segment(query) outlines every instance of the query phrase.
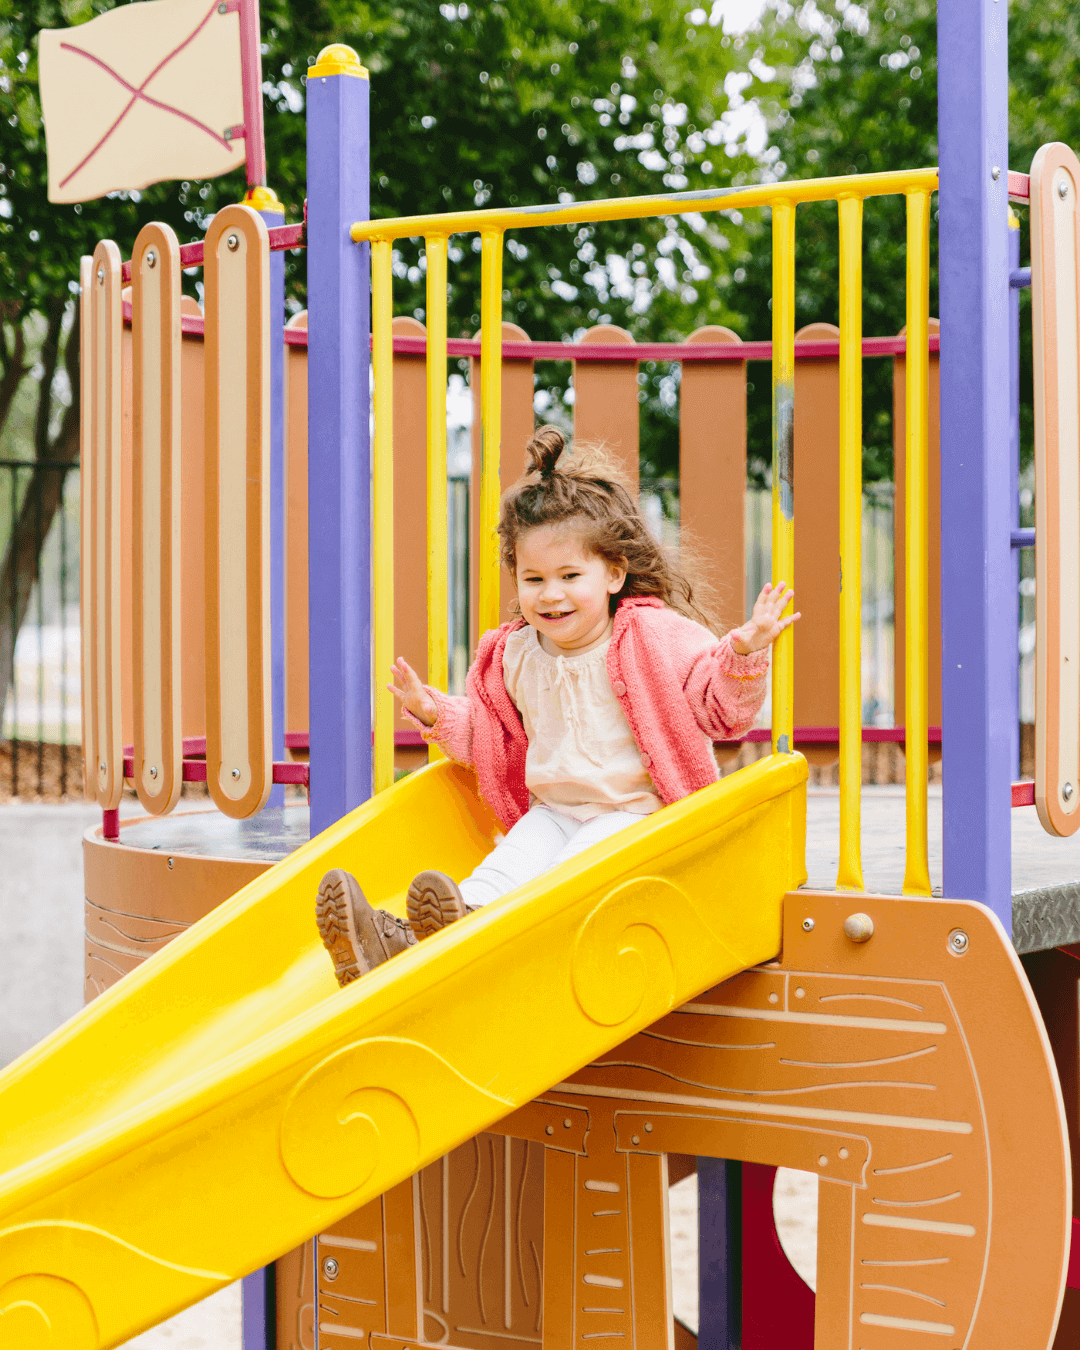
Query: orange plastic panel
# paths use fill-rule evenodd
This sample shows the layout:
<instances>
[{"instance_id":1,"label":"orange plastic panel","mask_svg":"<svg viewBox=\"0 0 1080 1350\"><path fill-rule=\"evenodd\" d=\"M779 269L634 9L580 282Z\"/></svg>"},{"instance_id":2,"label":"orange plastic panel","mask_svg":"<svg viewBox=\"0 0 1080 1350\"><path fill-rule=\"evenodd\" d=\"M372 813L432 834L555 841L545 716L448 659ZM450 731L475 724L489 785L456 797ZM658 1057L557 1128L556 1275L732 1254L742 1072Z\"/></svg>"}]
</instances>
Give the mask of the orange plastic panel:
<instances>
[{"instance_id":1,"label":"orange plastic panel","mask_svg":"<svg viewBox=\"0 0 1080 1350\"><path fill-rule=\"evenodd\" d=\"M122 387L121 378L121 257L113 241L102 241L93 252L90 283L90 339L83 376L90 387L89 447L91 472L83 474L84 489L90 496L90 567L82 581L89 591L89 641L83 669L89 668L96 800L103 809L116 809L123 793L123 752L121 714L121 535L122 531L121 448Z\"/></svg>"},{"instance_id":2,"label":"orange plastic panel","mask_svg":"<svg viewBox=\"0 0 1080 1350\"><path fill-rule=\"evenodd\" d=\"M839 722L839 361L838 356L799 360L795 366L794 436L795 495L803 521L813 521L813 528L795 532L795 569L798 580L797 605L804 616L795 641L795 725L838 726ZM797 341L837 341L840 335L838 326L815 322L794 334ZM837 747L798 745L812 762L836 761Z\"/></svg>"},{"instance_id":3,"label":"orange plastic panel","mask_svg":"<svg viewBox=\"0 0 1080 1350\"><path fill-rule=\"evenodd\" d=\"M132 254L132 416L133 696L134 778L139 800L152 815L172 811L182 791L182 737L180 703L181 386L180 259L178 238L168 225L149 224L138 234Z\"/></svg>"},{"instance_id":4,"label":"orange plastic panel","mask_svg":"<svg viewBox=\"0 0 1080 1350\"><path fill-rule=\"evenodd\" d=\"M309 726L308 661L308 576L307 363L307 346L285 344L285 517L285 637L286 659L285 726L288 731L306 730ZM307 310L290 317L286 328L307 330Z\"/></svg>"},{"instance_id":5,"label":"orange plastic panel","mask_svg":"<svg viewBox=\"0 0 1080 1350\"><path fill-rule=\"evenodd\" d=\"M680 522L682 534L701 550L705 575L715 591L724 627L741 625L745 617L746 362L735 361L684 361L680 387ZM691 343L741 342L740 338L726 327L709 326L698 329L686 340Z\"/></svg>"},{"instance_id":6,"label":"orange plastic panel","mask_svg":"<svg viewBox=\"0 0 1080 1350\"><path fill-rule=\"evenodd\" d=\"M501 405L502 413L500 467L501 486L504 492L522 475L525 465L525 447L532 435L535 425L533 406L534 386L534 367L532 361L508 360L504 350ZM481 434L481 383L479 358L471 358L470 363L470 385L473 401L472 439L473 469L470 487L470 553L473 560L477 557L479 522L479 493L482 439ZM510 619L517 590L504 570L500 583L500 623ZM477 595L477 570L474 562L470 568L470 585L471 643L474 648L479 635L476 631ZM529 341L529 335L517 325L504 322L502 326L502 342Z\"/></svg>"},{"instance_id":7,"label":"orange plastic panel","mask_svg":"<svg viewBox=\"0 0 1080 1350\"><path fill-rule=\"evenodd\" d=\"M574 362L574 440L583 443L605 445L616 459L636 493L639 476L639 437L638 362L630 353L626 362ZM580 340L585 343L636 345L633 336L625 330L612 325L599 325L588 330Z\"/></svg>"},{"instance_id":8,"label":"orange plastic panel","mask_svg":"<svg viewBox=\"0 0 1080 1350\"><path fill-rule=\"evenodd\" d=\"M237 819L252 816L264 806L272 786L270 687L269 486L269 242L266 224L253 209L232 205L216 214L204 244L205 310L205 494L207 782L211 797L222 812Z\"/></svg>"},{"instance_id":9,"label":"orange plastic panel","mask_svg":"<svg viewBox=\"0 0 1080 1350\"><path fill-rule=\"evenodd\" d=\"M1080 480L1080 160L1066 144L1054 143L1040 147L1032 164L1030 181L1036 488L1036 736L1035 801L1041 823L1052 835L1069 836L1080 827Z\"/></svg>"},{"instance_id":10,"label":"orange plastic panel","mask_svg":"<svg viewBox=\"0 0 1080 1350\"><path fill-rule=\"evenodd\" d=\"M905 541L904 534L906 475L906 359L902 353L893 358L893 444L895 489L893 518L894 594L894 722L903 723L905 701ZM937 351L929 354L928 409L928 565L930 578L940 575L941 510L940 505L940 360ZM941 726L941 648L940 587L931 585L928 598L928 721L930 726ZM929 335L940 334L940 320L931 317L928 322ZM940 758L938 747L930 752L931 761ZM898 336L904 336L906 329L902 328Z\"/></svg>"}]
</instances>

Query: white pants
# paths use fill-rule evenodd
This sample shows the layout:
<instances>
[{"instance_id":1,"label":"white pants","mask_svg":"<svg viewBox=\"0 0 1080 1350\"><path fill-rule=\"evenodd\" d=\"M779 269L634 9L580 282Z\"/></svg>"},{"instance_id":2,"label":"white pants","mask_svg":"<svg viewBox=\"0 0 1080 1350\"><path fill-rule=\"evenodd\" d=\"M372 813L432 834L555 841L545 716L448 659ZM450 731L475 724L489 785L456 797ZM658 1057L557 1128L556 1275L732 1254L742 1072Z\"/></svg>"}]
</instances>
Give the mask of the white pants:
<instances>
[{"instance_id":1,"label":"white pants","mask_svg":"<svg viewBox=\"0 0 1080 1350\"><path fill-rule=\"evenodd\" d=\"M467 905L474 909L497 899L594 844L647 817L623 812L606 813L584 822L540 804L532 807L510 830L505 837L474 871L471 875L460 883L460 891Z\"/></svg>"}]
</instances>

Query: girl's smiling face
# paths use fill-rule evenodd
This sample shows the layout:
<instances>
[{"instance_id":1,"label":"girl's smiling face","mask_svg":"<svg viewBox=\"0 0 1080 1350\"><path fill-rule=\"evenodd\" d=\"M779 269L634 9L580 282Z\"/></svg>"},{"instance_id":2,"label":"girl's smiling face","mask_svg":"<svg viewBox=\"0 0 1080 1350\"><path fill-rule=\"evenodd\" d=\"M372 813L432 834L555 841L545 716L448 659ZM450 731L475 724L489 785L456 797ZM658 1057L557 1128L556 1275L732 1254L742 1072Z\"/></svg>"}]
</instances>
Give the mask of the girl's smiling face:
<instances>
[{"instance_id":1,"label":"girl's smiling face","mask_svg":"<svg viewBox=\"0 0 1080 1350\"><path fill-rule=\"evenodd\" d=\"M551 655L580 652L601 642L607 634L610 622L609 599L621 589L627 573L588 550L582 535L574 529L573 520L558 526L543 526L528 530L521 538L516 549L516 583L520 608L525 621L537 630L542 645Z\"/></svg>"}]
</instances>

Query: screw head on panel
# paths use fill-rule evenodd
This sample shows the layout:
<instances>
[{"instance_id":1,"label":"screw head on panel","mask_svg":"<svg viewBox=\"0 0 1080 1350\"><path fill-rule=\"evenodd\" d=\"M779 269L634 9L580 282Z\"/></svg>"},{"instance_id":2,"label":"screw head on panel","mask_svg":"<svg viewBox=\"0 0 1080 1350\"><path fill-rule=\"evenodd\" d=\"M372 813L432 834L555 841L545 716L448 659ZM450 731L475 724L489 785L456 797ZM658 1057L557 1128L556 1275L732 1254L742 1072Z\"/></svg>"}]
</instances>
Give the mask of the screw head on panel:
<instances>
[{"instance_id":1,"label":"screw head on panel","mask_svg":"<svg viewBox=\"0 0 1080 1350\"><path fill-rule=\"evenodd\" d=\"M239 237L236 233L232 233L227 236L226 242L229 250L235 252L239 247Z\"/></svg>"},{"instance_id":2,"label":"screw head on panel","mask_svg":"<svg viewBox=\"0 0 1080 1350\"><path fill-rule=\"evenodd\" d=\"M96 275L97 281L99 285L103 284L105 276L104 267L99 265Z\"/></svg>"},{"instance_id":3,"label":"screw head on panel","mask_svg":"<svg viewBox=\"0 0 1080 1350\"><path fill-rule=\"evenodd\" d=\"M148 267L152 269L156 266L157 258L155 250L151 249L146 252L146 262Z\"/></svg>"},{"instance_id":4,"label":"screw head on panel","mask_svg":"<svg viewBox=\"0 0 1080 1350\"><path fill-rule=\"evenodd\" d=\"M1062 797L1066 802L1070 801L1074 793L1074 788L1070 781L1063 784L1062 791Z\"/></svg>"},{"instance_id":5,"label":"screw head on panel","mask_svg":"<svg viewBox=\"0 0 1080 1350\"><path fill-rule=\"evenodd\" d=\"M999 180L1001 175L1001 170L999 166L993 166L992 171L992 178L995 182Z\"/></svg>"},{"instance_id":6,"label":"screw head on panel","mask_svg":"<svg viewBox=\"0 0 1080 1350\"><path fill-rule=\"evenodd\" d=\"M149 775L151 779L156 779L158 774L157 766L151 766L149 769Z\"/></svg>"},{"instance_id":7,"label":"screw head on panel","mask_svg":"<svg viewBox=\"0 0 1080 1350\"><path fill-rule=\"evenodd\" d=\"M228 11L228 6L225 0L221 0L217 7L217 12L221 15L225 15Z\"/></svg>"},{"instance_id":8,"label":"screw head on panel","mask_svg":"<svg viewBox=\"0 0 1080 1350\"><path fill-rule=\"evenodd\" d=\"M802 926L805 932L812 932L815 926L815 922L813 918L808 917L803 920Z\"/></svg>"},{"instance_id":9,"label":"screw head on panel","mask_svg":"<svg viewBox=\"0 0 1080 1350\"><path fill-rule=\"evenodd\" d=\"M174 866L174 860L171 856L167 858L167 865L169 870L173 870Z\"/></svg>"},{"instance_id":10,"label":"screw head on panel","mask_svg":"<svg viewBox=\"0 0 1080 1350\"><path fill-rule=\"evenodd\" d=\"M1067 183L1064 179L1060 179L1057 185L1057 190L1059 197L1063 200L1068 196L1068 187Z\"/></svg>"},{"instance_id":11,"label":"screw head on panel","mask_svg":"<svg viewBox=\"0 0 1080 1350\"><path fill-rule=\"evenodd\" d=\"M239 768L233 768L231 771L231 775L234 780L239 779L241 775L241 772Z\"/></svg>"},{"instance_id":12,"label":"screw head on panel","mask_svg":"<svg viewBox=\"0 0 1080 1350\"><path fill-rule=\"evenodd\" d=\"M106 772L106 764L104 760L99 763L99 772L103 774Z\"/></svg>"},{"instance_id":13,"label":"screw head on panel","mask_svg":"<svg viewBox=\"0 0 1080 1350\"><path fill-rule=\"evenodd\" d=\"M965 954L969 947L969 936L963 929L955 929L950 932L948 939L948 948L951 953L957 955L961 955Z\"/></svg>"},{"instance_id":14,"label":"screw head on panel","mask_svg":"<svg viewBox=\"0 0 1080 1350\"><path fill-rule=\"evenodd\" d=\"M329 1280L335 1280L339 1273L339 1265L336 1259L332 1257L327 1257L323 1260L322 1269L325 1278Z\"/></svg>"}]
</instances>

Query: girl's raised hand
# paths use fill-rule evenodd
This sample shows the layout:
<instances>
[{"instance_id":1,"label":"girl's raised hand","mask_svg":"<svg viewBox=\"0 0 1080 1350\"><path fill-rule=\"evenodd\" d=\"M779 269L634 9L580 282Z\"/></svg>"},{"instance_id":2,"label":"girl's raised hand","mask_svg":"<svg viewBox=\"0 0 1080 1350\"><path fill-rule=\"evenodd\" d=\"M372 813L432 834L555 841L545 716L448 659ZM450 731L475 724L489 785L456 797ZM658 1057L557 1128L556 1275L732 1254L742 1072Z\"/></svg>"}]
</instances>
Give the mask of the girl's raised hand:
<instances>
[{"instance_id":1,"label":"girl's raised hand","mask_svg":"<svg viewBox=\"0 0 1080 1350\"><path fill-rule=\"evenodd\" d=\"M755 602L751 618L739 628L733 630L729 635L733 649L739 654L745 655L765 648L775 641L781 632L802 616L797 612L781 619L782 611L793 598L794 593L782 579L774 586L769 583L765 584Z\"/></svg>"},{"instance_id":2,"label":"girl's raised hand","mask_svg":"<svg viewBox=\"0 0 1080 1350\"><path fill-rule=\"evenodd\" d=\"M403 658L399 657L392 667L394 682L387 686L404 708L426 726L431 727L436 724L438 717L438 707L435 701L428 693L417 675Z\"/></svg>"}]
</instances>

